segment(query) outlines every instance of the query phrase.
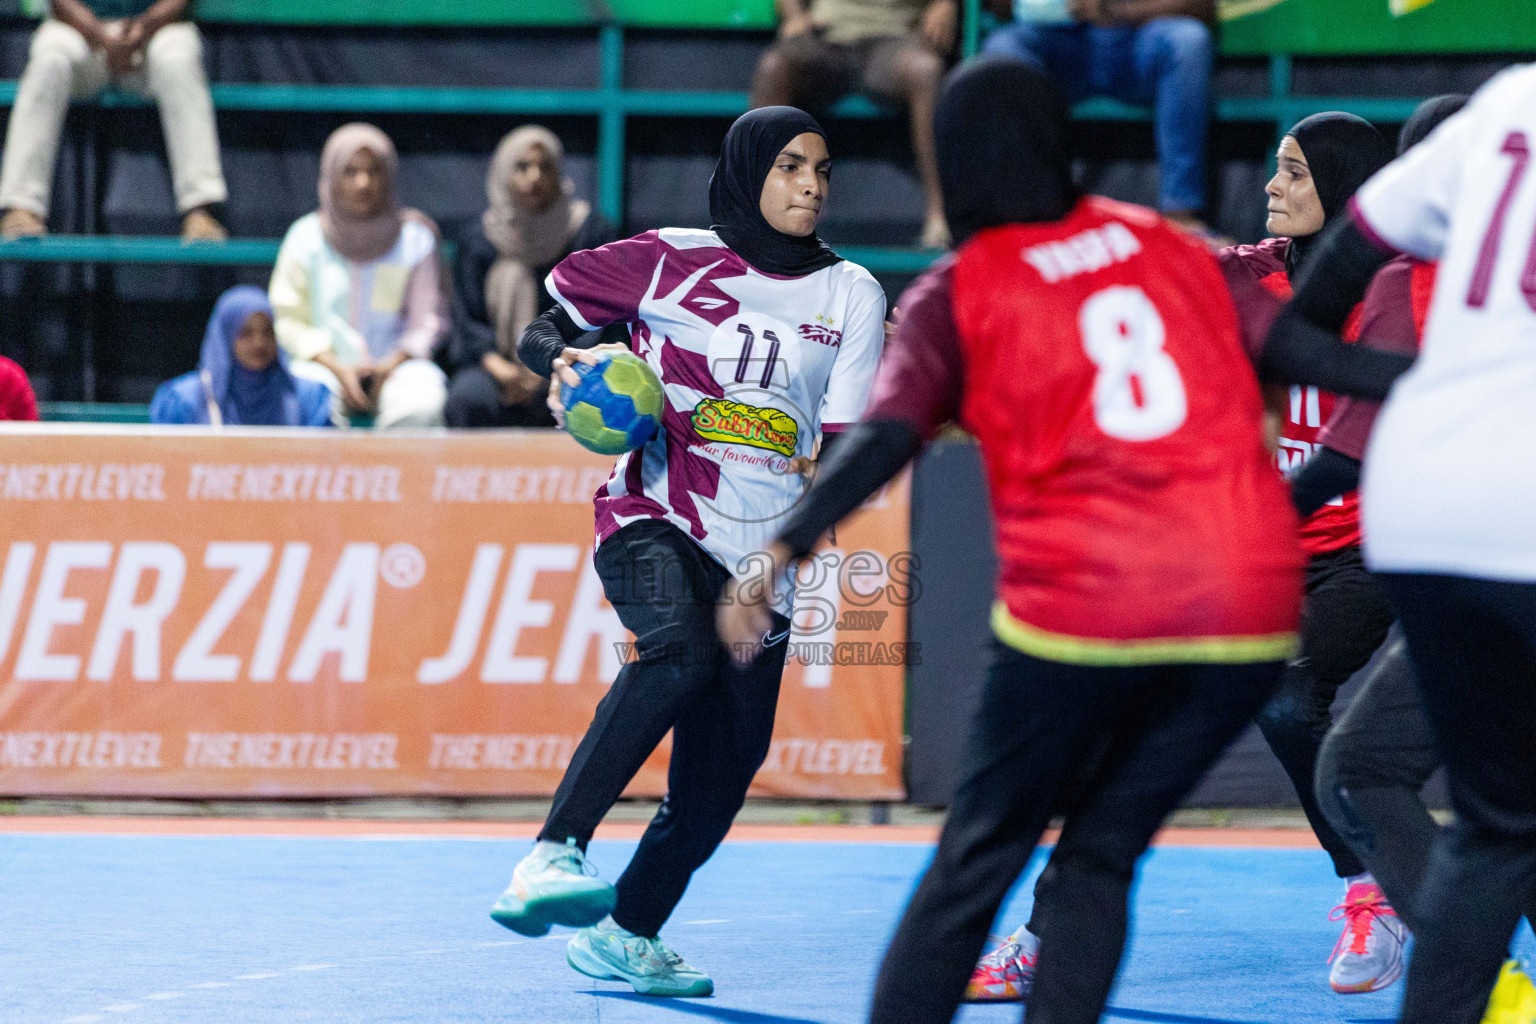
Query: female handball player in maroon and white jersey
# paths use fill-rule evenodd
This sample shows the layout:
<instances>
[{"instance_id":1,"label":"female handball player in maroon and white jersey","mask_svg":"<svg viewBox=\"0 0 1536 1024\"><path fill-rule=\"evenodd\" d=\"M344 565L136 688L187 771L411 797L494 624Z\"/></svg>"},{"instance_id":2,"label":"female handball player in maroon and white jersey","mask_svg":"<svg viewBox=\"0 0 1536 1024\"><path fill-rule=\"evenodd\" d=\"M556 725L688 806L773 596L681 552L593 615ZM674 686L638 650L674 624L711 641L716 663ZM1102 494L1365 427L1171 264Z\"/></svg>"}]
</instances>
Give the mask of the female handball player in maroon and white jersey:
<instances>
[{"instance_id":1,"label":"female handball player in maroon and white jersey","mask_svg":"<svg viewBox=\"0 0 1536 1024\"><path fill-rule=\"evenodd\" d=\"M1243 334L1216 261L1203 243L1146 209L1078 193L1072 181L1068 107L1048 78L1023 62L988 58L952 74L939 101L936 131L947 215L962 247L909 287L868 410L773 544L764 580L809 551L820 535L902 468L944 422L955 419L977 436L988 472L1000 566L993 617L994 656L938 850L896 933L878 980L870 1019L881 1024L950 1022L998 908L1069 789L1076 792L1037 899L1040 955L1027 1021L1096 1024L1123 953L1133 868L1163 820L1270 697L1296 642L1303 562L1293 509L1262 437L1263 403ZM1379 397L1410 360L1309 335L1293 350L1265 349L1263 362L1281 377ZM737 587L718 610L721 637L739 653L768 627L770 610Z\"/></svg>"},{"instance_id":2,"label":"female handball player in maroon and white jersey","mask_svg":"<svg viewBox=\"0 0 1536 1024\"><path fill-rule=\"evenodd\" d=\"M805 490L801 471L837 431L857 420L866 403L883 344L885 293L866 270L837 256L814 233L828 194L831 164L823 131L812 117L792 107L767 107L738 118L725 138L710 189L711 230L662 229L569 256L545 282L557 305L526 330L518 354L534 371L577 383L571 363L597 361L593 350L572 347L584 333L620 322L629 328L629 347L649 363L665 390L661 432L640 449L623 455L595 497L597 540L595 562L606 596L636 640L637 659L623 667L572 758L533 852L523 859L491 916L521 934L542 935L553 924L582 927L567 947L568 963L589 976L626 980L639 992L661 996L708 996L713 982L675 954L657 937L692 877L724 838L769 747L788 637L791 594L784 592L761 636L764 646L748 664L734 665L716 636L713 605L732 574L747 572ZM673 737L666 798L615 886L587 875L584 849L598 824L670 730Z\"/></svg>"}]
</instances>

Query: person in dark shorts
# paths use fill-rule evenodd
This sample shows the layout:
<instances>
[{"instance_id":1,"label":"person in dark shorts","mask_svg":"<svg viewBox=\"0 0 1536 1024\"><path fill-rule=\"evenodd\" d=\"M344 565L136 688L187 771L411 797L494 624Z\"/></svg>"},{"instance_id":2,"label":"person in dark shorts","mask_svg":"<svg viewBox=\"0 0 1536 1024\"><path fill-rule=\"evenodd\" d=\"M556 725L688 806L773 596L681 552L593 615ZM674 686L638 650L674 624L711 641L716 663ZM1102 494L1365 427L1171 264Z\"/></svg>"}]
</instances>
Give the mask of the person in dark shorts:
<instances>
[{"instance_id":1,"label":"person in dark shorts","mask_svg":"<svg viewBox=\"0 0 1536 1024\"><path fill-rule=\"evenodd\" d=\"M947 248L949 241L933 152L933 109L938 87L956 44L960 13L960 0L776 0L780 16L779 39L760 59L751 86L752 107L788 104L819 112L852 91L905 104L910 112L912 144L925 196L924 223L919 245L930 248Z\"/></svg>"}]
</instances>

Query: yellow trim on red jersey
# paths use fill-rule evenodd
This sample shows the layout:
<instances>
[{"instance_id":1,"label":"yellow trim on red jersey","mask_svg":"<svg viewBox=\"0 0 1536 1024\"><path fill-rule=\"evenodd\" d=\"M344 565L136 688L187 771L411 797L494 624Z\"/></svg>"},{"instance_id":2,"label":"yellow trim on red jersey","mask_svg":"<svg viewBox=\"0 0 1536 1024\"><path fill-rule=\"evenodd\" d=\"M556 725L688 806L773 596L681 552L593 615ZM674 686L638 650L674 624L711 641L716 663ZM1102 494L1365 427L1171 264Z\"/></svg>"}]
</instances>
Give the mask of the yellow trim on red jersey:
<instances>
[{"instance_id":1,"label":"yellow trim on red jersey","mask_svg":"<svg viewBox=\"0 0 1536 1024\"><path fill-rule=\"evenodd\" d=\"M1050 661L1093 666L1135 666L1165 664L1243 664L1285 660L1296 652L1298 644L1296 632L1261 635L1218 637L1161 638L1126 641L1080 637L1047 631L1023 622L1013 616L1002 601L993 605L991 625L998 639L1023 653Z\"/></svg>"}]
</instances>

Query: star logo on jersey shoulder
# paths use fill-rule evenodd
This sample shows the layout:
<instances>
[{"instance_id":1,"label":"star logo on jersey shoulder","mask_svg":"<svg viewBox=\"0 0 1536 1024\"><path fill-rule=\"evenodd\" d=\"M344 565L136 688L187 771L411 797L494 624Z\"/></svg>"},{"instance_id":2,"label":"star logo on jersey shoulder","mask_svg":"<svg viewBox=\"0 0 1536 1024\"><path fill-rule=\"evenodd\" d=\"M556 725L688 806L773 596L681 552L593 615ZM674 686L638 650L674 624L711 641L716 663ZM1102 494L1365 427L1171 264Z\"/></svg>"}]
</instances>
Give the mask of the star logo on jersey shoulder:
<instances>
[{"instance_id":1,"label":"star logo on jersey shoulder","mask_svg":"<svg viewBox=\"0 0 1536 1024\"><path fill-rule=\"evenodd\" d=\"M835 329L836 320L823 314L817 314L813 319L815 323L798 325L797 331L803 339L832 348L840 348L842 337L841 331Z\"/></svg>"}]
</instances>

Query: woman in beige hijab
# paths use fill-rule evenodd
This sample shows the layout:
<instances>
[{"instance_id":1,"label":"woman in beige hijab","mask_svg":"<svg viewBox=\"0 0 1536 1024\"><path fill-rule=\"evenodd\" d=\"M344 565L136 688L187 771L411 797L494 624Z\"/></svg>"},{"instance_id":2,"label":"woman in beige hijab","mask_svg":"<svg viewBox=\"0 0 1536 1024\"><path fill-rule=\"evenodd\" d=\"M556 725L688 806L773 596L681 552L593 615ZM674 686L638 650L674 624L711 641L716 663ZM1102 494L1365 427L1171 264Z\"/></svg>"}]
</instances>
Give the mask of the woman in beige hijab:
<instances>
[{"instance_id":1,"label":"woman in beige hijab","mask_svg":"<svg viewBox=\"0 0 1536 1024\"><path fill-rule=\"evenodd\" d=\"M498 145L487 176L488 207L479 224L472 225L460 239L455 266L455 295L450 357L455 368L444 413L448 424L457 427L554 426L545 402L548 382L519 363L515 346L525 326L555 303L543 286L548 272L571 252L598 247L617 238L614 228L585 201L575 198L573 185L562 169L563 147L556 135L541 126L527 125L513 131Z\"/></svg>"},{"instance_id":2,"label":"woman in beige hijab","mask_svg":"<svg viewBox=\"0 0 1536 1024\"><path fill-rule=\"evenodd\" d=\"M379 128L364 124L348 124L334 131L322 152L317 210L294 223L283 240L269 286L277 338L289 355L292 374L325 384L336 397L338 419L371 416L376 428L441 426L447 378L432 360L449 323L439 267L439 234L436 225L422 212L401 206L396 193L398 158L393 143Z\"/></svg>"}]
</instances>

